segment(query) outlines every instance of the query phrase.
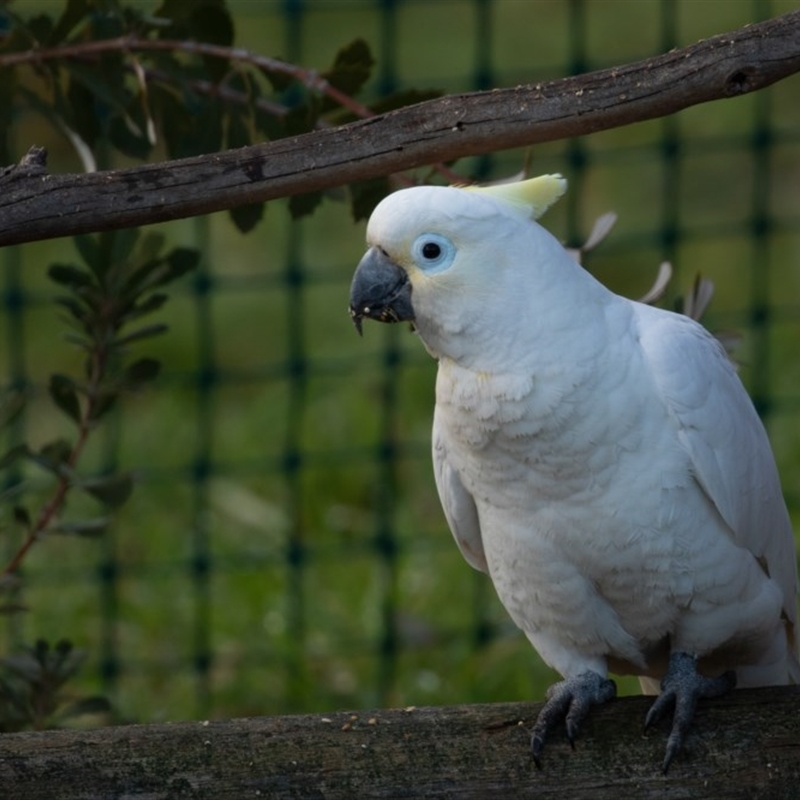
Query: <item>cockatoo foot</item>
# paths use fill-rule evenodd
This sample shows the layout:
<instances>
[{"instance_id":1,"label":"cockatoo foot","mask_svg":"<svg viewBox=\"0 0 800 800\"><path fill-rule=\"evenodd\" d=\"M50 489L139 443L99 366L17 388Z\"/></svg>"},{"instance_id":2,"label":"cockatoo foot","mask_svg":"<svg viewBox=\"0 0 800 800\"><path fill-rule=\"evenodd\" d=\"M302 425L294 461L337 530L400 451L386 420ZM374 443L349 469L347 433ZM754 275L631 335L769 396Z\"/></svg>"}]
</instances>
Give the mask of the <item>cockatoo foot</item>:
<instances>
[{"instance_id":1,"label":"cockatoo foot","mask_svg":"<svg viewBox=\"0 0 800 800\"><path fill-rule=\"evenodd\" d=\"M674 706L673 722L671 731L667 742L666 753L662 768L665 775L676 754L680 751L693 719L697 701L701 698L719 697L733 690L736 684L736 672L728 671L716 678L710 678L700 675L696 668L696 657L688 653L676 652L671 654L668 669L661 683L661 693L651 707L645 719L645 730L660 720L669 709Z\"/></svg>"},{"instance_id":2,"label":"cockatoo foot","mask_svg":"<svg viewBox=\"0 0 800 800\"><path fill-rule=\"evenodd\" d=\"M538 717L532 731L531 744L531 754L537 768L541 768L540 758L548 735L562 719L565 723L567 739L574 750L574 742L580 726L592 706L608 702L616 696L616 683L592 671L587 671L554 684L547 691L547 702Z\"/></svg>"}]
</instances>

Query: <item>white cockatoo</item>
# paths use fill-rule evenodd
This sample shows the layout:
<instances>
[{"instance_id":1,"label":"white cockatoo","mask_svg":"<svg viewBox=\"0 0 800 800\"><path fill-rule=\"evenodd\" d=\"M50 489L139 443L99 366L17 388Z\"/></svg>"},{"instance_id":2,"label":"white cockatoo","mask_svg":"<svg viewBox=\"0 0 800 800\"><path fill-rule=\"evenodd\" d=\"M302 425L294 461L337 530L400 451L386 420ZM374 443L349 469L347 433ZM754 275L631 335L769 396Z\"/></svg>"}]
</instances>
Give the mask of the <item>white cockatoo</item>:
<instances>
[{"instance_id":1,"label":"white cockatoo","mask_svg":"<svg viewBox=\"0 0 800 800\"><path fill-rule=\"evenodd\" d=\"M501 602L547 664L564 676L550 691L532 732L532 755L538 766L547 735L563 720L571 743L591 706L612 699L617 691L608 673L639 675L645 692L660 693L644 723L649 726L675 705L663 769L680 749L699 698L717 696L735 687L800 682L795 640L797 566L792 532L767 434L721 345L693 319L617 296L591 277L536 220L564 192L567 182L555 175L477 189L425 186L396 191L376 206L367 228L368 250L357 268L351 288L350 313L360 332L362 318L411 322L427 350L438 362L432 444L436 483L447 522L467 563L489 575Z\"/></svg>"}]
</instances>

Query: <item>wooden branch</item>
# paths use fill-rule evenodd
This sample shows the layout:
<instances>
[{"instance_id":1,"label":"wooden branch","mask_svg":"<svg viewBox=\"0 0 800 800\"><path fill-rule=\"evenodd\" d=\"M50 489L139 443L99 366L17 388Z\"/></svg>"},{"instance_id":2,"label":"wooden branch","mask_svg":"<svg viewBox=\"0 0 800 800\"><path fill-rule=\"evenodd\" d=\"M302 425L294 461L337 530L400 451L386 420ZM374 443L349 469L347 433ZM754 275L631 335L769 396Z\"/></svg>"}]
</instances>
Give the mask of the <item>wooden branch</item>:
<instances>
[{"instance_id":1,"label":"wooden branch","mask_svg":"<svg viewBox=\"0 0 800 800\"><path fill-rule=\"evenodd\" d=\"M536 770L529 756L529 728L541 706L523 703L344 713L107 728L92 731L9 734L0 736L0 785L5 796L20 800L57 796L61 800L92 798L207 798L217 800L263 797L388 798L437 797L480 798L505 797L551 799L591 797L595 800L659 798L795 800L800 782L800 686L736 691L731 697L701 703L686 746L665 777L660 770L667 733L664 726L644 737L641 725L652 698L625 698L592 711L573 752L564 740L551 742L545 751L542 770Z\"/></svg>"},{"instance_id":2,"label":"wooden branch","mask_svg":"<svg viewBox=\"0 0 800 800\"><path fill-rule=\"evenodd\" d=\"M221 153L114 171L75 175L50 175L17 167L0 174L0 246L91 231L133 226L202 214L288 195L327 188L455 158L582 135L670 114L693 105L758 90L800 70L800 10L705 41L633 64L541 84L444 97L343 126Z\"/></svg>"}]
</instances>

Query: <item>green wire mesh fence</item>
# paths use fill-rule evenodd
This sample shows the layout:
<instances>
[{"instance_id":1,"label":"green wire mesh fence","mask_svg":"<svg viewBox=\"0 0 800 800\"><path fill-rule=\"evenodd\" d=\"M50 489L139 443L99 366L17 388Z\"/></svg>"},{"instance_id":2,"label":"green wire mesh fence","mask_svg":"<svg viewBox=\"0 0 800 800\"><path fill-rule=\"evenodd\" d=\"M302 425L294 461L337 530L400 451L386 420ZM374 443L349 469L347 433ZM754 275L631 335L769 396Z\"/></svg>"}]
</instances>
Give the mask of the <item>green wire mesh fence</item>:
<instances>
[{"instance_id":1,"label":"green wire mesh fence","mask_svg":"<svg viewBox=\"0 0 800 800\"><path fill-rule=\"evenodd\" d=\"M4 620L7 643L68 637L89 654L79 683L109 695L120 718L140 721L373 706L539 698L551 676L499 607L488 581L465 565L452 542L437 502L428 458L434 365L406 328L369 325L359 341L346 314L349 280L363 249L364 226L352 224L345 206L328 200L313 217L292 223L283 203L272 203L260 228L244 237L222 215L161 226L171 241L203 251L202 270L177 288L165 317L172 331L153 346L167 368L157 386L127 402L124 411L103 428L92 457L99 463L134 469L139 485L108 536L100 541L47 540L26 561L24 600L30 611ZM751 96L690 109L680 115L574 140L466 160L454 166L464 176L485 180L516 174L530 158L532 173L560 171L571 181L568 197L543 222L570 245L581 243L598 215L613 209L620 218L608 240L587 258L587 267L610 287L626 296L644 295L664 259L676 269L667 304L689 289L697 272L715 282L715 296L705 321L712 330L736 330L741 373L769 427L794 522L800 523L800 110L796 78ZM657 0L541 0L342 0L230 3L241 46L309 66L326 63L342 44L359 35L369 41L377 60L376 95L407 86L458 91L539 81L635 60L792 9L795 3L745 0L723 3ZM72 243L57 240L0 252L0 362L4 382L34 388L34 400L14 437L44 440L60 423L39 397L45 377L73 354L60 340L44 266L71 258ZM49 142L54 165L64 144Z\"/></svg>"}]
</instances>

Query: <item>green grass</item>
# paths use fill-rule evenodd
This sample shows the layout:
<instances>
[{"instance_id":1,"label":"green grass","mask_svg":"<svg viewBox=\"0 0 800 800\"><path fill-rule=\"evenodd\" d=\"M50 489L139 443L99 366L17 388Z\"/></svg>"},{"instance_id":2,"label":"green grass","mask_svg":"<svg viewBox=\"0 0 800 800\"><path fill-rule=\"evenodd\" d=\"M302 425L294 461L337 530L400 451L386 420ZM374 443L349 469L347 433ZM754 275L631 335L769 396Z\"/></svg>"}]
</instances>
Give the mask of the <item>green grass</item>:
<instances>
[{"instance_id":1,"label":"green grass","mask_svg":"<svg viewBox=\"0 0 800 800\"><path fill-rule=\"evenodd\" d=\"M49 539L36 547L25 567L27 614L15 621L25 639L70 637L90 655L76 690L110 689L120 719L140 721L358 707L540 698L554 674L544 666L499 605L487 580L464 564L445 525L435 493L428 452L434 365L408 330L367 325L363 340L355 335L346 312L349 280L363 250L364 224L353 225L344 205L328 201L312 219L292 225L283 202L271 203L263 224L249 237L236 233L224 214L162 226L175 244L203 246L214 290L198 297L187 279L162 314L172 331L142 350L163 359L167 371L156 388L128 400L120 420L99 435L89 455L89 465L112 460L137 472L141 481L106 542ZM742 332L742 375L750 386L767 354L767 368L758 389L773 401L768 422L795 522L800 524L800 322L800 116L797 77L767 91L772 137L765 208L773 224L758 249L751 235L755 162L750 148L758 97L746 97L687 110L672 123L657 121L534 149L534 171L560 170L573 181L573 196L545 217L545 224L562 237L585 236L598 213L618 211L619 226L588 264L615 291L636 297L648 287L665 252L662 233L669 212L662 190L672 168L679 169L674 258L679 280L671 296L687 287L698 270L715 281L718 290L707 323ZM401 84L461 91L471 84L477 51L473 3L398 3L396 21L396 66ZM567 3L497 0L492 37L498 86L555 77L570 71ZM49 262L75 259L69 241L34 244L0 256L8 269L17 258L25 290L35 303L24 310L24 341L11 341L5 333L8 311L1 311L0 368L4 377L19 352L34 384L78 363L47 300L53 292L44 275ZM598 2L585 3L589 68L618 63L660 52L659 2ZM380 19L370 3L311 3L303 32L302 59L308 66L324 67L341 44L364 34L382 59ZM754 4L677 2L679 44L752 21ZM270 54L288 54L278 3L234 3L242 45ZM53 169L77 170L77 163L58 136L28 118L17 134L20 152L33 140L50 146ZM27 416L27 434L36 444L69 429L39 396ZM515 151L495 155L488 166L492 177L518 172L526 153ZM764 337L750 325L753 292L762 292L771 307ZM674 168L664 161L662 138L667 125L675 124L681 145ZM121 671L109 688L99 676L105 651L116 656ZM305 281L297 293L283 281L288 257L301 266ZM285 366L298 347L309 365L304 380L291 377ZM213 365L218 379L204 395L197 387L196 369ZM214 655L207 675L197 670L196 655L207 647ZM101 567L111 560L117 567L117 582L102 582ZM288 558L290 541L302 545L302 558L294 565ZM199 459L212 466L200 483L193 479ZM380 457L387 438L397 445L396 459ZM480 165L474 158L456 166L465 175ZM578 146L587 165L580 175L574 165ZM391 532L391 551L377 537L383 528ZM286 470L287 455L302 458L295 470ZM774 15L794 6L782 1L771 5ZM398 354L395 366L386 365L387 347ZM210 571L197 570L197 556L207 559Z\"/></svg>"}]
</instances>

